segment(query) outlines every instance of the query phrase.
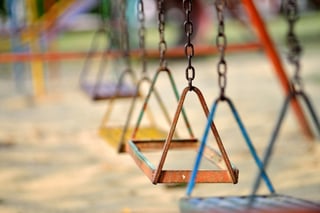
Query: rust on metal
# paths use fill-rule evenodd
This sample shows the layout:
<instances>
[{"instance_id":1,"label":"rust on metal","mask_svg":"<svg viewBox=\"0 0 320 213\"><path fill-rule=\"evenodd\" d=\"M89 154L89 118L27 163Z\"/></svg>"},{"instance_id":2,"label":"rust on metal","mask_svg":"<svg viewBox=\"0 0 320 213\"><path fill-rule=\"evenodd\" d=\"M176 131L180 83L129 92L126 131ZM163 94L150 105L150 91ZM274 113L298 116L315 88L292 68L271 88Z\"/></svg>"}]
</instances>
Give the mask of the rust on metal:
<instances>
[{"instance_id":1,"label":"rust on metal","mask_svg":"<svg viewBox=\"0 0 320 213\"><path fill-rule=\"evenodd\" d=\"M174 139L176 126L180 115L183 110L183 105L188 92L195 92L198 97L206 118L210 114L204 98L199 88L187 86L183 91L178 103L177 109L175 114L168 134L166 139L150 140L131 139L126 145L126 149L138 166L150 180L153 184L162 183L187 183L191 176L193 170L180 170L182 169L166 170L163 169L164 165L169 149L185 149L197 151L199 144L198 140L192 137L185 139ZM239 171L236 167L231 164L217 130L212 120L211 125L211 129L217 143L219 150L219 152L213 150L206 147L205 155L210 161L220 168L219 169L211 170L199 170L195 181L198 183L237 183ZM152 151L161 151L161 156L158 165L156 166L146 157L145 152L150 152Z\"/></svg>"}]
</instances>

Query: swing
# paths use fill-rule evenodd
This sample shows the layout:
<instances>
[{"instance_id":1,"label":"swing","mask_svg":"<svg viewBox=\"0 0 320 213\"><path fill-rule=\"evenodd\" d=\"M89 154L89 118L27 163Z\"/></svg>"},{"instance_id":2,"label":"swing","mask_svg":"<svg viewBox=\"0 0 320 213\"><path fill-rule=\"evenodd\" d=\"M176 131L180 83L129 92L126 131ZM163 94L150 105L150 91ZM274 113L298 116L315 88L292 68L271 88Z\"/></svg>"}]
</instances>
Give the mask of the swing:
<instances>
[{"instance_id":1,"label":"swing","mask_svg":"<svg viewBox=\"0 0 320 213\"><path fill-rule=\"evenodd\" d=\"M302 50L298 39L294 31L295 24L298 19L298 13L297 2L293 0L287 0L285 4L284 4L287 21L289 26L289 30L287 34L287 43L289 50L288 57L288 61L293 67L295 71L293 78L291 80L291 90L286 97L283 104L277 121L270 140L265 152L263 160L264 167L266 168L270 160L271 155L278 135L283 121L290 103L294 99L299 98L305 103L306 107L310 114L310 116L313 121L315 125L316 130L320 135L320 125L319 120L310 100L304 90L300 73L300 57ZM252 194L255 195L260 185L261 174L259 173L257 176L253 187Z\"/></svg>"},{"instance_id":2,"label":"swing","mask_svg":"<svg viewBox=\"0 0 320 213\"><path fill-rule=\"evenodd\" d=\"M121 17L122 21L121 26L122 31L121 42L123 45L123 57L126 62L126 69L122 72L118 78L118 80L114 80L109 82L104 82L103 79L108 60L105 56L112 51L112 44L116 43L114 42L115 37L111 29L114 27L109 23L112 19L111 14L111 1L102 0L100 1L101 17L101 21L104 25L100 27L95 33L91 42L90 49L87 55L80 77L80 85L83 91L94 101L110 99L114 97L119 98L126 98L133 97L138 95L134 85L135 77L131 67L129 56L129 37L126 23L125 10L126 6L121 3ZM88 75L93 72L90 68L93 64L93 60L96 53L99 47L99 37L103 36L106 41L106 47L103 54L101 55L99 67L93 80L90 81L89 77L95 74ZM125 80L127 75L128 78L127 81Z\"/></svg>"},{"instance_id":3,"label":"swing","mask_svg":"<svg viewBox=\"0 0 320 213\"><path fill-rule=\"evenodd\" d=\"M205 212L228 213L232 212L237 213L242 213L277 212L314 213L319 213L320 205L309 201L288 196L274 194L272 195L260 195L255 197L255 203L250 207L248 207L248 196L234 196L224 197L202 198L182 198L180 202L180 206L181 212L186 213L201 213Z\"/></svg>"},{"instance_id":4,"label":"swing","mask_svg":"<svg viewBox=\"0 0 320 213\"><path fill-rule=\"evenodd\" d=\"M224 95L226 84L226 63L224 59L224 52L226 45L226 38L224 33L223 12L225 1L216 1L216 8L218 12L219 26L219 32L217 38L217 45L221 52L220 60L218 64L218 68L220 92L220 97L216 99L210 112L208 123L213 117L217 106L219 102L226 101L231 110L242 133L242 134L246 141L259 169L260 174L264 180L271 194L269 195L234 196L206 198L195 198L189 197L191 194L194 187L195 179L198 172L198 166L200 162L202 153L202 147L206 144L208 124L202 138L201 144L195 164L192 176L187 187L187 197L180 199L180 208L181 212L268 212L272 211L276 212L289 211L317 212L320 208L318 204L295 198L276 194L270 181L264 169L264 165L259 159L253 147L249 137L235 108L231 100Z\"/></svg>"},{"instance_id":5,"label":"swing","mask_svg":"<svg viewBox=\"0 0 320 213\"><path fill-rule=\"evenodd\" d=\"M141 90L143 84L147 84L151 86L156 80L160 72L167 72L172 83L172 86L176 92L176 87L172 78L171 73L168 69L163 69L160 67L157 71L155 76L153 80L150 79L147 74L146 61L145 36L145 31L144 21L144 16L145 18L143 1L139 0L137 5L138 15L138 20L140 24L138 35L139 35L139 44L141 52L142 70L142 75L141 79L137 83L137 90L140 94L140 96L134 96L131 102L124 126L112 126L107 124L110 119L114 98L110 102L109 107L103 119L99 132L101 137L104 139L120 153L126 152L125 147L125 142L129 140L131 136L134 131L134 128L130 126L134 111L139 100L143 103L144 100L148 100L152 91L155 95L156 102L160 107L162 112L167 122L170 123L170 119L168 111L166 107L163 103L163 101L156 88L152 89L146 97L143 93L139 91ZM156 124L154 116L149 108L145 107L149 120L149 124L139 128L138 134L134 134L136 138L160 138L165 137L165 132L160 128ZM161 61L164 61L164 55L160 49ZM161 32L161 25L159 25L159 32ZM143 115L144 111L141 111L140 117ZM164 47L163 45L159 44L160 45Z\"/></svg>"},{"instance_id":6,"label":"swing","mask_svg":"<svg viewBox=\"0 0 320 213\"><path fill-rule=\"evenodd\" d=\"M226 102L228 105L235 119L251 153L258 167L262 174L268 188L271 193L275 192L273 188L272 184L264 170L263 165L258 156L253 145L244 125L233 103L230 98L225 95L225 91L227 83L227 75L226 77L227 69L227 64L225 58L225 52L227 45L227 39L226 35L224 31L224 16L223 11L225 7L225 1L216 1L216 5L217 15L219 23L218 28L218 33L216 39L216 44L217 48L220 52L220 59L217 65L218 79L218 83L220 90L220 94L218 98L214 102L209 115L208 120L201 142L191 178L188 184L187 191L187 196L190 196L192 191L194 187L195 181L201 160L204 147L206 146L210 124L214 117L215 112L219 102Z\"/></svg>"},{"instance_id":7,"label":"swing","mask_svg":"<svg viewBox=\"0 0 320 213\"><path fill-rule=\"evenodd\" d=\"M108 110L104 118L99 132L101 137L106 140L109 144L118 150L118 152L126 152L125 147L125 142L129 140L132 136L133 132L137 132L135 134L135 138L160 138L166 136L165 132L160 127L156 125L155 119L150 109L147 108L146 111L150 122L146 125L142 127L138 131L130 126L131 121L133 116L133 112L137 104L138 98L141 102L146 97L142 95L138 97L138 96L133 97L126 120L124 126L109 126L106 124L109 119L111 110ZM170 119L168 116L167 108L163 105L163 101L159 94L160 93L153 88L156 97L156 101L160 106L166 120L170 123ZM138 83L137 87L138 91L139 91L143 83L151 84L150 79L146 78L142 78ZM139 115L141 117L144 111Z\"/></svg>"},{"instance_id":8,"label":"swing","mask_svg":"<svg viewBox=\"0 0 320 213\"><path fill-rule=\"evenodd\" d=\"M191 43L192 27L192 22L190 18L190 14L192 9L192 1L186 2L185 0L183 4L186 12L185 30L188 40L185 46L185 53L188 58L188 66L186 69L186 77L188 81L188 85L183 91L178 101L178 105L166 139L156 139L152 140L146 139L136 139L135 136L139 129L139 123L141 119L139 119L131 140L127 144L127 150L135 162L150 180L153 184L162 183L187 183L190 178L192 170L188 169L163 169L169 149L190 150L196 150L198 146L198 141L194 136L192 132L183 107L186 97L189 92L194 92L197 96L206 117L208 117L209 112L204 98L200 90L191 84L195 76L195 70L191 62L194 52L193 44ZM237 183L238 177L238 170L235 166L231 164L215 126L213 122L211 122L210 126L217 143L220 152L214 150L208 147L205 150L205 155L210 163L214 163L219 169L205 170L201 170L195 182L208 183L212 182L221 183ZM175 137L175 133L178 120L181 113L182 113L187 129L189 132L189 138L181 139ZM158 166L156 167L146 155L155 151L162 151ZM164 25L163 4L163 0L160 0L158 5L159 9L159 21ZM154 85L154 83L149 91L151 92ZM146 99L145 106L147 105L148 99ZM164 26L161 28L164 30Z\"/></svg>"}]
</instances>

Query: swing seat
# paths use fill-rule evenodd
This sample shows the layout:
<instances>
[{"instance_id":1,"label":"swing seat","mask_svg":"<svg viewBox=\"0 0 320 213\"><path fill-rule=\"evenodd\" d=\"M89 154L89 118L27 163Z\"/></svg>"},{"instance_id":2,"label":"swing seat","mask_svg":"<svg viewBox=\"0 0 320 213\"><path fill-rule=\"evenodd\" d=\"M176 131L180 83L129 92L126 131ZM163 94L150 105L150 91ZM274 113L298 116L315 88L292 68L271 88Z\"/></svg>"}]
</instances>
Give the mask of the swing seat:
<instances>
[{"instance_id":1,"label":"swing seat","mask_svg":"<svg viewBox=\"0 0 320 213\"><path fill-rule=\"evenodd\" d=\"M114 148L119 150L119 152L124 152L125 150L125 142L129 140L132 136L133 128L129 128L126 132L126 133L123 139L122 137L123 131L123 126L120 126L116 127L101 127L99 131L99 135L110 145ZM144 127L141 127L136 137L139 138L143 137L150 138L162 138L166 136L166 132L154 126L148 126Z\"/></svg>"},{"instance_id":2,"label":"swing seat","mask_svg":"<svg viewBox=\"0 0 320 213\"><path fill-rule=\"evenodd\" d=\"M136 163L140 168L143 171L153 184L162 183L188 183L192 173L192 170L161 170L160 176L158 180L155 180L155 173L157 173L157 170L153 163L147 159L143 152L148 152L156 150L161 150L164 146L165 140L130 140L127 145L127 151L133 158ZM220 170L202 170L198 171L198 175L195 181L198 183L234 183L228 171L222 169ZM187 150L193 149L197 152L198 146L198 139L172 139L170 145L170 149L189 149ZM208 160L214 162L218 167L223 161L222 157L214 150L207 147L204 154ZM233 166L233 172L238 180L238 169Z\"/></svg>"},{"instance_id":3,"label":"swing seat","mask_svg":"<svg viewBox=\"0 0 320 213\"><path fill-rule=\"evenodd\" d=\"M134 97L139 95L136 88L133 86L128 85L123 83L123 85L122 83L118 89L116 83L107 83L97 86L94 84L84 83L83 85L82 83L82 88L91 99L94 100L98 101L99 100L103 100L115 98L127 98Z\"/></svg>"},{"instance_id":4,"label":"swing seat","mask_svg":"<svg viewBox=\"0 0 320 213\"><path fill-rule=\"evenodd\" d=\"M252 196L241 196L219 197L200 198L194 197L190 198L190 197L180 199L179 206L180 204L180 213L195 213L210 212L214 213L229 212L248 212L252 213L259 212L274 212L278 213L283 212L294 212L313 213L320 212L320 204L315 203L308 201L288 196L273 194L271 195L267 195L255 196L253 202L249 205L252 200Z\"/></svg>"},{"instance_id":5,"label":"swing seat","mask_svg":"<svg viewBox=\"0 0 320 213\"><path fill-rule=\"evenodd\" d=\"M194 91L198 97L204 113L207 118L209 113L206 103L202 94L198 88L194 87L190 91L190 87L186 87L183 91L178 103L178 106L171 124L170 130L166 137L156 140L146 140L148 139L140 140L136 139L130 140L127 144L126 150L134 160L137 165L151 181L153 184L162 183L188 183L193 174L193 169L184 169L164 170L163 168L169 149L189 150L197 152L199 151L199 141L191 133L188 138L181 138L177 139L175 130L180 114L184 115L183 106L187 93ZM210 128L219 148L220 152L218 152L208 146L203 147L203 153L207 160L216 165L219 169L202 169L197 172L197 175L194 179L195 183L237 183L238 179L239 170L230 162L221 140L213 122L211 122ZM160 151L162 154L159 163L156 168L144 153L151 151ZM190 127L189 122L186 122L186 127Z\"/></svg>"}]
</instances>

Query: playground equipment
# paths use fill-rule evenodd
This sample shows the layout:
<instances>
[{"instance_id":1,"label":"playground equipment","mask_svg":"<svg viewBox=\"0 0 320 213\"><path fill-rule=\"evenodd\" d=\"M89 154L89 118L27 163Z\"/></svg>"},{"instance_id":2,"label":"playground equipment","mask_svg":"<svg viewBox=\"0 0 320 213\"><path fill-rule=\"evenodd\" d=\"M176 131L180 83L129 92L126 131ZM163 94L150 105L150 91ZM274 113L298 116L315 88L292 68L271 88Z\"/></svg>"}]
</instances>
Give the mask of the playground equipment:
<instances>
[{"instance_id":1,"label":"playground equipment","mask_svg":"<svg viewBox=\"0 0 320 213\"><path fill-rule=\"evenodd\" d=\"M122 55L125 61L125 68L120 74L115 72L112 74L115 74L117 79L108 81L104 79L106 72L106 67L109 59L105 57L115 43L115 39L113 34L114 28L111 23L112 19L111 10L112 10L112 6L111 1L100 0L101 18L102 25L95 33L92 40L90 49L86 58L83 69L80 76L80 86L92 100L102 100L114 98L128 98L137 95L135 87L136 78L131 65L129 53L130 51L129 37L125 13L125 8L121 7L121 35ZM102 54L100 60L100 64L97 72L94 71L91 66L92 65L95 53L101 44L99 46L99 37L104 36L105 44L105 54ZM90 81L89 76L91 72L95 75L94 79ZM112 76L109 71L107 77L111 78Z\"/></svg>"},{"instance_id":2,"label":"playground equipment","mask_svg":"<svg viewBox=\"0 0 320 213\"><path fill-rule=\"evenodd\" d=\"M310 112L310 117L314 123L315 129L320 136L320 125L319 120L310 100L307 94L305 93L302 79L301 75L300 56L301 58L302 48L298 38L295 32L295 25L299 17L298 10L298 5L297 1L293 0L284 0L284 10L288 24L288 30L286 39L289 51L287 56L289 64L291 64L294 71L294 74L291 80L291 89L289 93L286 97L281 109L278 119L272 133L271 138L265 152L263 160L263 164L265 168L268 166L277 137L281 128L282 123L284 119L289 106L290 101L298 98L305 103L306 109ZM259 188L261 179L261 173L259 172L254 184L252 192L252 196L256 194Z\"/></svg>"},{"instance_id":3,"label":"playground equipment","mask_svg":"<svg viewBox=\"0 0 320 213\"><path fill-rule=\"evenodd\" d=\"M33 0L31 1L26 1L26 5L29 10L28 15L28 27L22 31L21 36L22 41L30 46L30 52L36 53L43 52L47 47L48 39L47 34L53 27L56 22L60 16L64 13L72 6L75 1L74 0L68 1L39 1ZM45 85L44 62L38 59L30 60L30 68L32 75L32 80L34 95L37 97L43 96L46 90Z\"/></svg>"},{"instance_id":4,"label":"playground equipment","mask_svg":"<svg viewBox=\"0 0 320 213\"><path fill-rule=\"evenodd\" d=\"M1 47L2 51L10 51L14 54L19 54L30 51L28 47L22 43L21 39L21 34L19 33L24 27L25 23L26 15L24 11L18 14L16 11L19 7L24 7L26 2L22 1L12 0L10 1L6 0L1 2L3 7L2 9L4 13L5 18L9 23L7 29L4 24L2 25L3 29L1 29ZM26 68L26 64L20 62L12 64L13 76L15 83L16 90L21 93L25 93L27 90L27 84L25 80L27 77L27 73L25 72Z\"/></svg>"},{"instance_id":5,"label":"playground equipment","mask_svg":"<svg viewBox=\"0 0 320 213\"><path fill-rule=\"evenodd\" d=\"M123 126L123 124L119 126L111 123L111 116L115 109L117 98L112 98L108 104L108 108L101 123L99 131L102 138L106 140L106 142L116 148L118 152L126 152L125 144L131 137L134 131L133 128L132 121L134 117L134 112L140 102L142 107L143 101L147 98L144 92L142 92L142 86L146 84L150 86L152 82L147 73L146 52L145 44L144 5L142 0L139 0L137 5L138 13L138 20L140 25L138 33L139 37L139 43L141 54L142 70L142 74L136 86L136 90L141 95L133 97L130 105L129 106L127 115ZM149 108L145 107L146 113L148 117L149 122L142 127L139 127L138 135L136 132L134 138L155 138L164 137L165 133L156 124L156 120L152 112ZM169 113L166 107L163 103L162 97L160 96L158 91L154 88L153 91L155 95L157 105L159 105L165 118L168 123L170 123ZM163 49L160 53L164 64L164 56L165 50ZM176 88L173 78L171 81L174 88ZM165 40L160 45L164 48ZM159 24L159 32L162 30ZM161 70L161 64L159 69L158 74ZM123 110L121 114L125 114ZM172 78L170 73L169 71L170 78ZM120 2L123 4L126 2Z\"/></svg>"},{"instance_id":6,"label":"playground equipment","mask_svg":"<svg viewBox=\"0 0 320 213\"><path fill-rule=\"evenodd\" d=\"M185 54L188 59L188 65L185 72L188 85L183 91L178 101L178 105L171 123L169 133L165 139L161 138L152 140L146 138L144 139L136 139L135 136L139 129L140 117L137 123L137 126L133 133L132 138L127 145L127 150L136 163L153 184L162 183L186 183L189 179L192 171L187 169L180 169L176 168L172 169L163 169L169 149L180 149L196 150L198 145L198 141L194 136L190 125L185 113L184 103L187 95L190 92L194 92L197 96L205 116L207 117L209 113L205 100L200 90L196 87L192 85L193 80L195 77L195 69L192 65L192 58L194 54L193 44L191 42L192 31L193 24L190 16L192 8L191 2L184 1L183 5L186 13L185 28L185 32L187 36L187 42L185 46ZM207 148L206 151L209 161L220 168L200 171L196 180L196 182L208 183L211 182L237 183L238 179L238 169L231 164L215 126L213 122L211 122L210 126L219 148L220 153L213 149ZM160 49L163 48L163 53L165 52L166 44L164 38L164 16L163 5L164 1L160 0L158 3L158 14L160 26ZM175 135L176 127L180 114L182 114L190 137L181 139ZM154 152L155 151L161 151L161 156L157 167L147 157L146 153ZM170 73L163 60L163 57L160 57L160 69L157 73L158 75L161 71L165 71L169 74ZM145 101L144 108L147 106L150 95L152 93L155 82L154 80L150 88L149 93ZM143 115L143 108L140 115Z\"/></svg>"},{"instance_id":7,"label":"playground equipment","mask_svg":"<svg viewBox=\"0 0 320 213\"><path fill-rule=\"evenodd\" d=\"M67 53L61 55L56 53L48 52L48 48L52 47L53 38L59 31L58 25L63 22L65 16L73 11L73 15L78 12L91 5L93 1L83 0L77 1L73 0L67 1L60 1L50 0L46 1L42 0L34 0L26 1L8 0L6 3L10 23L11 45L12 53L0 53L0 63L13 63L15 79L18 90L23 92L27 91L26 84L27 72L30 71L31 75L33 94L36 97L43 96L46 92L46 83L45 66L46 61L66 59L64 58L71 55L74 59L74 55ZM23 16L23 23L18 24L18 17ZM26 10L19 11L24 8ZM29 63L24 63L22 62L31 62Z\"/></svg>"},{"instance_id":8,"label":"playground equipment","mask_svg":"<svg viewBox=\"0 0 320 213\"><path fill-rule=\"evenodd\" d=\"M268 212L272 211L281 212L285 211L308 212L318 212L320 208L320 205L307 201L291 197L276 194L270 181L266 175L265 168L267 162L265 158L262 164L252 147L250 139L232 102L229 98L225 96L225 90L227 82L226 74L227 70L227 64L224 58L224 53L226 46L226 36L224 32L223 14L223 10L225 6L225 1L221 0L215 2L219 24L218 28L217 45L218 49L221 51L220 60L217 67L218 71L220 92L220 97L215 101L211 110L208 122L202 139L201 144L195 164L192 175L188 184L187 191L187 197L180 200L180 208L182 212L252 212ZM209 123L213 117L217 106L220 101L226 101L230 108L247 143L259 169L259 175L252 195L248 196L235 196L225 197L203 198L193 198L189 197L193 189L199 166L202 155L203 146L206 144L207 134ZM287 34L291 44L291 60L296 67L296 72L295 79L299 82L293 82L293 91L287 98L284 106L287 107L291 98L295 95L302 94L299 73L299 64L298 57L300 48L293 32L292 31ZM289 23L293 24L296 20L296 13L297 9L294 6L298 3L295 1L289 1L284 5L289 7L292 10L287 12L289 19ZM267 184L270 194L268 195L258 196L255 194L261 180L262 177ZM304 94L304 99L307 103L308 107L312 114L318 128L319 127L310 103ZM293 30L293 26L290 26L289 30ZM299 89L299 93L296 93L295 89ZM293 52L293 50L298 50L298 52ZM281 118L277 126L278 126L282 119ZM282 118L285 111L281 115Z\"/></svg>"},{"instance_id":9,"label":"playground equipment","mask_svg":"<svg viewBox=\"0 0 320 213\"><path fill-rule=\"evenodd\" d=\"M215 212L233 212L237 213L252 212L256 213L263 212L286 212L309 213L315 213L319 212L320 206L316 203L301 199L289 196L273 194L274 195L256 195L254 204L250 207L247 206L248 200L248 196L237 196L221 197L195 198L185 197L180 200L180 211L184 213L192 213Z\"/></svg>"},{"instance_id":10,"label":"playground equipment","mask_svg":"<svg viewBox=\"0 0 320 213\"><path fill-rule=\"evenodd\" d=\"M258 18L258 13L255 7L252 6L252 2L250 1L243 0L242 3L248 14L251 22L256 30L261 43L262 44L250 44L250 45L243 44L232 46L228 46L228 51L255 50L262 46L266 53L271 63L274 67L275 73L279 79L282 87L287 95L290 91L290 84L280 60L278 55L264 27L262 20ZM49 53L41 53L38 52L34 53L5 54L0 54L0 62L5 62L28 61L33 60L37 61L44 60L50 60L75 59L76 58L84 57L89 54L79 53L61 53L57 52ZM310 127L305 117L302 109L299 103L296 99L292 99L290 102L292 105L299 124L302 128L305 135L306 135L310 138L314 137ZM212 46L198 46L197 49L197 55L212 54L217 52L216 48ZM184 54L184 50L179 47L175 47L168 50L166 54L169 57L179 57ZM94 53L92 57L102 57L103 54L107 55L111 57L118 57L122 54L119 50L103 52ZM146 50L146 58L153 57L157 57L157 51L153 50ZM135 57L139 55L139 51L135 50L131 50L129 54ZM34 88L35 92L38 89Z\"/></svg>"},{"instance_id":11,"label":"playground equipment","mask_svg":"<svg viewBox=\"0 0 320 213\"><path fill-rule=\"evenodd\" d=\"M48 34L55 26L63 15L69 12L72 8L77 2L76 0L62 1L42 1L32 0L27 2L27 8L29 8L29 12L28 14L30 22L28 27L22 31L22 41L27 42L38 41L41 37Z\"/></svg>"},{"instance_id":12,"label":"playground equipment","mask_svg":"<svg viewBox=\"0 0 320 213\"><path fill-rule=\"evenodd\" d=\"M188 184L187 191L187 196L190 196L194 187L197 176L198 171L203 153L204 148L206 145L211 123L214 117L215 112L217 107L220 102L226 102L230 108L231 111L236 121L248 147L258 167L259 171L261 171L262 176L268 188L271 193L276 193L271 182L264 170L263 165L258 156L252 143L248 133L241 119L239 114L230 98L226 96L225 92L227 84L227 62L225 59L225 51L227 47L227 37L225 33L224 15L225 3L224 1L216 1L215 7L217 11L218 25L218 33L216 37L216 42L217 48L220 52L220 57L219 61L217 65L218 81L220 92L219 96L214 102L210 111L207 124L201 142L191 177Z\"/></svg>"}]
</instances>

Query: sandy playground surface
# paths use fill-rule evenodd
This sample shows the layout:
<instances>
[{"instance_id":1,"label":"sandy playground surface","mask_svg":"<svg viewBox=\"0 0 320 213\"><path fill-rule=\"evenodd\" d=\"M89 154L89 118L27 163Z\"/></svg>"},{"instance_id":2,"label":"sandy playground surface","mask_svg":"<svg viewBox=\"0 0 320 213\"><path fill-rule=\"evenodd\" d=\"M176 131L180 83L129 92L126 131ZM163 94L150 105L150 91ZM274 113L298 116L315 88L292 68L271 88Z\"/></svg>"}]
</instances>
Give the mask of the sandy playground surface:
<instances>
[{"instance_id":1,"label":"sandy playground surface","mask_svg":"<svg viewBox=\"0 0 320 213\"><path fill-rule=\"evenodd\" d=\"M60 64L58 77L47 81L48 92L46 97L38 99L30 97L30 90L22 94L14 89L14 84L10 76L4 74L0 81L0 212L7 213L31 212L179 212L179 199L185 195L185 187L166 187L162 185L152 185L127 154L118 154L99 137L97 131L108 102L93 102L78 88L78 76L84 61L67 61ZM282 90L266 57L261 53L249 53L228 56L229 65L227 94L232 98L245 124L259 155L262 156L284 99ZM289 110L279 136L274 154L268 170L269 175L278 193L320 202L320 139L309 140L303 135L292 110ZM246 195L250 193L257 171L256 167L242 137L226 105L222 104L218 108L216 124L232 161L241 171L238 185L222 184L198 184L192 196L213 196ZM315 110L320 114L320 83L319 58L316 49L311 49L303 59L303 74L306 90L314 105ZM202 90L210 107L214 98L218 95L215 66L216 61L209 58L194 61L197 72L194 84ZM180 92L186 84L184 77L185 60L169 61ZM197 120L197 107L189 106L191 110L191 121L200 136L205 124ZM268 194L266 187L262 184L259 194ZM148 65L150 70L156 70L157 62ZM184 154L183 159L193 161L193 157ZM163 93L169 88L163 87ZM118 114L119 119L124 115Z\"/></svg>"}]
</instances>

